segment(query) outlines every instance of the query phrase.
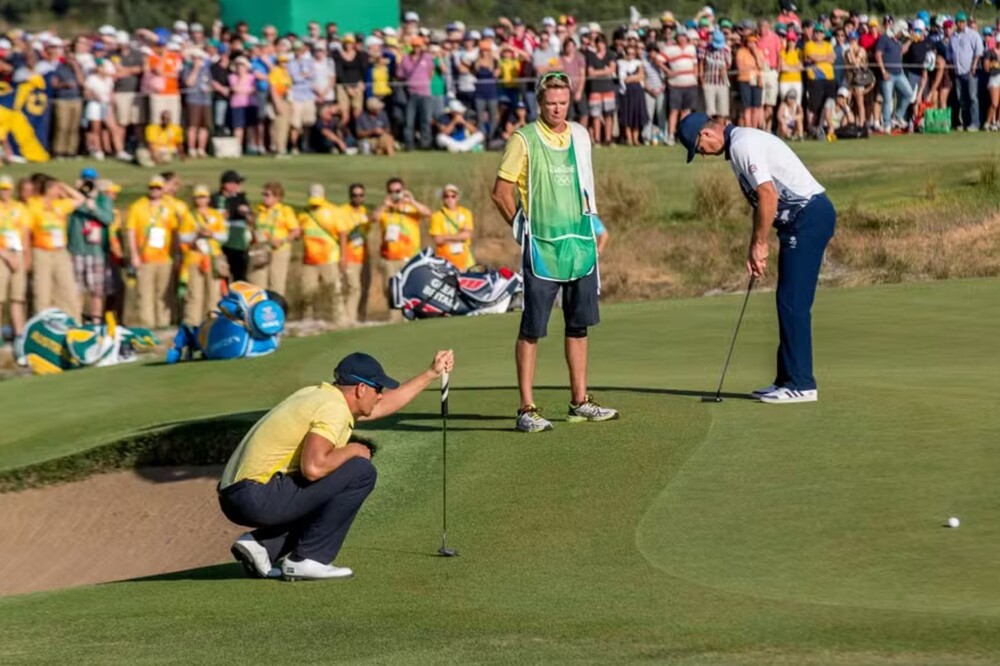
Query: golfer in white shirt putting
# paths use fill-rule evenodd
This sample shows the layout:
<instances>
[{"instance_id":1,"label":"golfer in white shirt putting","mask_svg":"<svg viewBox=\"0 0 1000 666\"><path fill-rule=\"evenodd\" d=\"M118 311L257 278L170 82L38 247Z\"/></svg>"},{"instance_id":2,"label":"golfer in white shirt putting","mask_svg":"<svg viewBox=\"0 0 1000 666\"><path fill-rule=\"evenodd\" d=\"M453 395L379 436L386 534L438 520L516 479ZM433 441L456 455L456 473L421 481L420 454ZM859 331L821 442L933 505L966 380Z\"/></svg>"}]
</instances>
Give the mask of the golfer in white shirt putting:
<instances>
[{"instance_id":1,"label":"golfer in white shirt putting","mask_svg":"<svg viewBox=\"0 0 1000 666\"><path fill-rule=\"evenodd\" d=\"M811 311L824 252L834 233L837 213L824 190L785 142L762 130L737 127L725 122L711 120L706 114L696 113L686 117L678 126L678 138L687 149L687 162L693 160L695 154L722 155L730 162L742 191L754 210L754 220L746 267L752 276L761 277L766 273L769 250L768 239L771 228L775 228L780 244L776 298L780 333L776 376L772 385L752 391L762 402L780 404L817 401L818 395L812 360Z\"/></svg>"}]
</instances>

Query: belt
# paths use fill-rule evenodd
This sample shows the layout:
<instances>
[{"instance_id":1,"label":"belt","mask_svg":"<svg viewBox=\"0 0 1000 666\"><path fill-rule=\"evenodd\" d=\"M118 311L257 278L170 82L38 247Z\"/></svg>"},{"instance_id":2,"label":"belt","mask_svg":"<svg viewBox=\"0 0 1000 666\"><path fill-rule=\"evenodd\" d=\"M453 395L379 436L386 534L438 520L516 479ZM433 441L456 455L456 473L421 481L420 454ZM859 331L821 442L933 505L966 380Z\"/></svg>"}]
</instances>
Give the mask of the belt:
<instances>
[{"instance_id":1,"label":"belt","mask_svg":"<svg viewBox=\"0 0 1000 666\"><path fill-rule=\"evenodd\" d=\"M250 479L244 479L228 486L225 488L217 487L217 491L220 496L226 496L236 491L252 485L262 485L257 481Z\"/></svg>"}]
</instances>

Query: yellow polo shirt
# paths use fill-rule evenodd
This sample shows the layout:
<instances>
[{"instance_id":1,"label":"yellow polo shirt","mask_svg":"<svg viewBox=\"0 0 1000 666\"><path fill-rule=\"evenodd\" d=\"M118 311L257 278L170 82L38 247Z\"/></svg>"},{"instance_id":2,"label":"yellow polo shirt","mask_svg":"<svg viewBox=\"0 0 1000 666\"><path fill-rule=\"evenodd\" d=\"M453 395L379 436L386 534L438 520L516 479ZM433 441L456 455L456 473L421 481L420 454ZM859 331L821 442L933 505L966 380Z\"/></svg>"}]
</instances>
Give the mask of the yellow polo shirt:
<instances>
[{"instance_id":1,"label":"yellow polo shirt","mask_svg":"<svg viewBox=\"0 0 1000 666\"><path fill-rule=\"evenodd\" d=\"M522 207L526 213L531 213L528 209L528 149L526 140L515 132L508 141L497 174L503 180L516 183L520 197ZM543 141L552 148L565 149L571 144L571 130L568 122L563 132L555 132L540 120L535 125L540 131L540 135ZM530 127L527 131L533 131Z\"/></svg>"},{"instance_id":2,"label":"yellow polo shirt","mask_svg":"<svg viewBox=\"0 0 1000 666\"><path fill-rule=\"evenodd\" d=\"M18 251L26 251L25 242L25 233L30 227L31 220L28 208L21 202L13 200L7 203L0 202L0 248Z\"/></svg>"},{"instance_id":3,"label":"yellow polo shirt","mask_svg":"<svg viewBox=\"0 0 1000 666\"><path fill-rule=\"evenodd\" d=\"M367 240L371 225L366 206L355 207L348 203L341 207L345 229L348 234L348 241L346 261L349 264L364 264L367 259Z\"/></svg>"},{"instance_id":4,"label":"yellow polo shirt","mask_svg":"<svg viewBox=\"0 0 1000 666\"><path fill-rule=\"evenodd\" d=\"M264 233L268 242L277 241L280 245L279 250L284 247L291 232L299 228L299 223L293 208L283 203L279 203L267 208L262 204L257 206L255 230Z\"/></svg>"},{"instance_id":5,"label":"yellow polo shirt","mask_svg":"<svg viewBox=\"0 0 1000 666\"><path fill-rule=\"evenodd\" d=\"M406 203L399 203L396 210L384 209L378 220L382 233L382 241L381 252L384 259L389 260L408 260L418 253L421 245L420 230L420 223L421 215L414 205Z\"/></svg>"},{"instance_id":6,"label":"yellow polo shirt","mask_svg":"<svg viewBox=\"0 0 1000 666\"><path fill-rule=\"evenodd\" d=\"M67 234L68 216L76 209L76 205L71 199L59 199L52 202L51 207L46 207L44 200L39 199L35 205L29 204L28 210L31 215L31 240L33 248L48 250L57 250L65 248L67 243Z\"/></svg>"},{"instance_id":7,"label":"yellow polo shirt","mask_svg":"<svg viewBox=\"0 0 1000 666\"><path fill-rule=\"evenodd\" d=\"M304 245L304 264L309 265L323 265L339 263L341 257L340 234L344 225L341 209L328 201L318 206L309 208L299 214L299 223L302 229Z\"/></svg>"},{"instance_id":8,"label":"yellow polo shirt","mask_svg":"<svg viewBox=\"0 0 1000 666\"><path fill-rule=\"evenodd\" d=\"M446 236L455 235L463 231L473 229L473 215L468 208L459 206L454 210L448 210L443 207L432 214L430 223L429 236ZM448 242L436 245L435 252L436 256L449 260L460 270L464 271L474 266L474 261L471 251L471 240L456 242Z\"/></svg>"},{"instance_id":9,"label":"yellow polo shirt","mask_svg":"<svg viewBox=\"0 0 1000 666\"><path fill-rule=\"evenodd\" d=\"M164 199L154 202L147 197L142 197L130 206L126 222L126 229L135 231L137 247L143 263L158 264L165 264L172 262L173 235L178 229L180 225L176 208Z\"/></svg>"},{"instance_id":10,"label":"yellow polo shirt","mask_svg":"<svg viewBox=\"0 0 1000 666\"><path fill-rule=\"evenodd\" d=\"M246 479L266 483L277 473L287 474L299 471L303 440L309 433L316 434L329 441L333 448L346 448L354 427L354 419L341 390L326 382L301 389L285 399L258 421L243 439L228 461L220 482L220 489Z\"/></svg>"}]
</instances>

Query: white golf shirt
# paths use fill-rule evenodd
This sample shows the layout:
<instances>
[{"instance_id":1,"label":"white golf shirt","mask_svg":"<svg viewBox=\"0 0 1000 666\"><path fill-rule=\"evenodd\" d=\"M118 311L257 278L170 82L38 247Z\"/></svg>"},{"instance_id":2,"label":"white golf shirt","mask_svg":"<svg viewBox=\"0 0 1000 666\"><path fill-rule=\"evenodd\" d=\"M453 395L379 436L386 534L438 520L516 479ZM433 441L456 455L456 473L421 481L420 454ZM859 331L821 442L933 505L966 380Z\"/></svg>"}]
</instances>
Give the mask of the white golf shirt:
<instances>
[{"instance_id":1,"label":"white golf shirt","mask_svg":"<svg viewBox=\"0 0 1000 666\"><path fill-rule=\"evenodd\" d=\"M772 182L778 194L778 205L775 221L778 225L788 222L817 195L823 194L825 190L815 179L798 157L784 141L769 133L755 129L730 126L726 131L726 155L738 180L741 189L755 211L758 204L757 187L766 182Z\"/></svg>"}]
</instances>

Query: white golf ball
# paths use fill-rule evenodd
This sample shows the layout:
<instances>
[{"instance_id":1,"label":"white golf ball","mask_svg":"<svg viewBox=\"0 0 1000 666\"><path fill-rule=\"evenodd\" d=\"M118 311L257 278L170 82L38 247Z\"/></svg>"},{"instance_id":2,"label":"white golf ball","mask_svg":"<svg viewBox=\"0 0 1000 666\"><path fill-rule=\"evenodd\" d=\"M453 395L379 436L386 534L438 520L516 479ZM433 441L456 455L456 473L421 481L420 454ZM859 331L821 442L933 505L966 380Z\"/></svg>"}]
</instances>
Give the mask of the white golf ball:
<instances>
[{"instance_id":1,"label":"white golf ball","mask_svg":"<svg viewBox=\"0 0 1000 666\"><path fill-rule=\"evenodd\" d=\"M958 528L960 525L960 520L956 517L949 517L947 523L950 528Z\"/></svg>"}]
</instances>

